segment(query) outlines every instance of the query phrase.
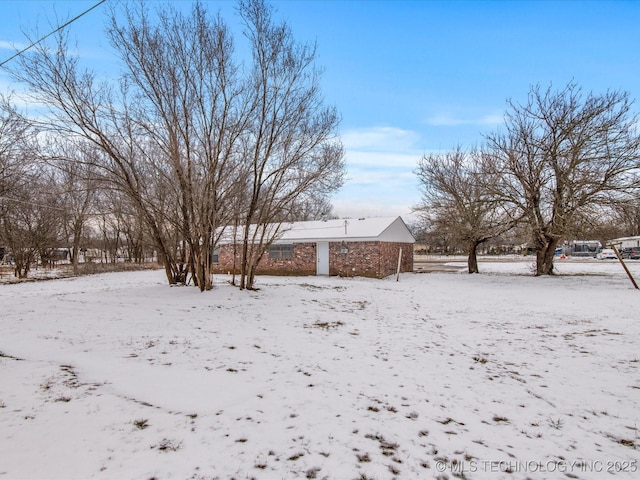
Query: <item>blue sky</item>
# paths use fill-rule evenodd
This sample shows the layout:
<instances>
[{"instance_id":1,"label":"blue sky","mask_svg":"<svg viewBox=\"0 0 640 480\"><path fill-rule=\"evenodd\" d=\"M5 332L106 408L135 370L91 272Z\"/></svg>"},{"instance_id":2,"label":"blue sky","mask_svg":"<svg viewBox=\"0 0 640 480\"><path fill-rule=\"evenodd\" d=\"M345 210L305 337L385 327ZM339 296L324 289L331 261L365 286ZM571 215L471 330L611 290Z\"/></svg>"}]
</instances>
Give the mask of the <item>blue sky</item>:
<instances>
[{"instance_id":1,"label":"blue sky","mask_svg":"<svg viewBox=\"0 0 640 480\"><path fill-rule=\"evenodd\" d=\"M411 209L421 198L414 171L418 161L426 153L482 144L482 135L500 128L507 99L524 100L531 84L562 86L573 80L587 91L603 92L609 89L622 89L640 102L640 1L409 1L286 0L273 2L279 17L288 21L298 39L318 42L318 64L324 68L323 90L327 103L335 105L342 114L341 133L345 146L349 180L332 201L338 216L402 215L409 221ZM11 44L22 45L26 40L21 30L32 31L37 26L43 33L49 30L48 20L55 24L55 12L61 19L71 18L97 2L93 1L20 1L0 0L0 60L13 54ZM105 11L104 5L69 26L71 36L77 38L83 57L104 69L115 68L104 34ZM211 12L219 9L231 25L237 25L233 1L205 1ZM11 89L5 75L0 74L0 89ZM176 5L189 5L186 0Z\"/></svg>"}]
</instances>

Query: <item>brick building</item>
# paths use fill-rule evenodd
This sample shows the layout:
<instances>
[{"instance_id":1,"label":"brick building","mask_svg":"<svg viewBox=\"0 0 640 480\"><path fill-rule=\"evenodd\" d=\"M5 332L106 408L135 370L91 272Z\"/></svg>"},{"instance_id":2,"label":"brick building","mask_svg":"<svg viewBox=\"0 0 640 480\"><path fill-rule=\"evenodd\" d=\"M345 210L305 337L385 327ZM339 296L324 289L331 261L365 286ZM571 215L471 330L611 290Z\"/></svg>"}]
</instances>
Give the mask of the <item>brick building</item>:
<instances>
[{"instance_id":1,"label":"brick building","mask_svg":"<svg viewBox=\"0 0 640 480\"><path fill-rule=\"evenodd\" d=\"M257 274L284 275L317 275L362 276L376 278L382 278L396 273L400 259L400 272L413 272L413 246L415 239L400 216L379 218L343 219L322 221L296 222L285 225L278 237L272 243L260 262ZM234 261L234 245L231 239L220 241L214 259L216 263L214 270L218 273L225 273L233 271L235 265L239 264L238 258ZM241 249L239 247L235 249L237 257Z\"/></svg>"}]
</instances>

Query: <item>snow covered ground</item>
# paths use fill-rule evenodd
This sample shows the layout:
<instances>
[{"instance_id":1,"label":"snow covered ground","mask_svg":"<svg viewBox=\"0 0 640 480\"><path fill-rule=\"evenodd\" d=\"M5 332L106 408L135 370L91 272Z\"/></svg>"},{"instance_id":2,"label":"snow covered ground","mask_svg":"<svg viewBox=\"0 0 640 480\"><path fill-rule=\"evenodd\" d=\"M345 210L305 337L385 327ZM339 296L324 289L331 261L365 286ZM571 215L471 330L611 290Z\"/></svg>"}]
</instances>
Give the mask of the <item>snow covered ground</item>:
<instances>
[{"instance_id":1,"label":"snow covered ground","mask_svg":"<svg viewBox=\"0 0 640 480\"><path fill-rule=\"evenodd\" d=\"M480 479L640 478L640 291L634 290L618 262L557 262L558 277L532 278L530 259L511 262L481 262L481 275L461 273L406 274L385 280L308 277L259 277L259 291L240 291L217 276L215 290L203 294L193 287L167 287L161 271L130 272L0 286L0 479L343 479L348 480L457 478ZM631 271L640 281L640 261L630 262Z\"/></svg>"}]
</instances>

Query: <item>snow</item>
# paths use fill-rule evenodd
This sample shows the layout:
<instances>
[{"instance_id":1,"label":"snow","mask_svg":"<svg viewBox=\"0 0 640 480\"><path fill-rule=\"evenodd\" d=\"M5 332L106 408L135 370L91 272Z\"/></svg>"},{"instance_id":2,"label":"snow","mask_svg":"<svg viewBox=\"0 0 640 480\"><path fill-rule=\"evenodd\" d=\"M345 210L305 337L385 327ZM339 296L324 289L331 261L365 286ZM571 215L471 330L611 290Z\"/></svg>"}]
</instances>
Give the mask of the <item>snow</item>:
<instances>
[{"instance_id":1,"label":"snow","mask_svg":"<svg viewBox=\"0 0 640 480\"><path fill-rule=\"evenodd\" d=\"M401 217L372 217L368 218L348 219L334 219L319 221L296 222L285 225L280 237L280 241L313 241L317 240L338 241L344 240L355 241L373 241L381 239L385 241L407 243L414 243L415 240Z\"/></svg>"},{"instance_id":2,"label":"snow","mask_svg":"<svg viewBox=\"0 0 640 480\"><path fill-rule=\"evenodd\" d=\"M634 289L618 262L610 261L557 261L558 277L531 277L531 260L519 259L507 262L480 261L481 274L451 273L405 274L384 279L305 277L258 277L258 291L240 291L219 275L212 291L203 293L192 287L168 287L162 271L117 273L0 286L0 479L374 479L467 478L471 479L580 478L637 478L640 460L640 292ZM640 261L629 261L629 269L640 281Z\"/></svg>"},{"instance_id":3,"label":"snow","mask_svg":"<svg viewBox=\"0 0 640 480\"><path fill-rule=\"evenodd\" d=\"M314 242L319 240L336 242L343 241L381 241L405 243L415 243L415 239L400 216L395 217L377 217L350 219L333 219L317 221L304 221L281 224L270 224L266 226L268 237L272 236L275 229L279 231L276 243L291 242ZM222 235L222 242L227 243L233 243L234 235L233 229L227 227ZM243 237L243 230L241 226L235 233L236 242Z\"/></svg>"}]
</instances>

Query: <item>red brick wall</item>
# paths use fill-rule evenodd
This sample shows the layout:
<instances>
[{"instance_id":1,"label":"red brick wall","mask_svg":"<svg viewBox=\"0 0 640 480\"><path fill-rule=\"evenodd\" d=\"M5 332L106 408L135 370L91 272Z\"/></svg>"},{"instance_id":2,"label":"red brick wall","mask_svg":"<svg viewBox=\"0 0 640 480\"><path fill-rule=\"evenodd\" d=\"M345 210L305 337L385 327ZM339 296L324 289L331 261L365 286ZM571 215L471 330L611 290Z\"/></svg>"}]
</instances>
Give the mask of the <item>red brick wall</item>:
<instances>
[{"instance_id":1,"label":"red brick wall","mask_svg":"<svg viewBox=\"0 0 640 480\"><path fill-rule=\"evenodd\" d=\"M330 274L342 276L360 276L376 278L382 278L396 273L399 251L402 247L401 272L413 272L413 250L411 244L380 242L337 242L330 244ZM343 253L345 247L347 252Z\"/></svg>"},{"instance_id":2,"label":"red brick wall","mask_svg":"<svg viewBox=\"0 0 640 480\"><path fill-rule=\"evenodd\" d=\"M294 246L292 259L270 259L268 252L263 255L256 272L258 274L281 275L316 275L316 247L315 243L296 243ZM233 245L220 245L219 249L218 264L213 267L214 273L225 273L233 272L234 267L233 254ZM241 259L241 246L238 244L236 254L235 271L239 274Z\"/></svg>"},{"instance_id":3,"label":"red brick wall","mask_svg":"<svg viewBox=\"0 0 640 480\"><path fill-rule=\"evenodd\" d=\"M315 243L297 243L293 245L293 259L270 259L268 253L265 253L257 269L257 274L284 275L316 275L316 247Z\"/></svg>"},{"instance_id":4,"label":"red brick wall","mask_svg":"<svg viewBox=\"0 0 640 480\"><path fill-rule=\"evenodd\" d=\"M380 256L381 260L380 269L382 277L395 274L397 270L399 251L402 248L402 257L400 267L401 272L413 272L413 245L411 244L380 242Z\"/></svg>"},{"instance_id":5,"label":"red brick wall","mask_svg":"<svg viewBox=\"0 0 640 480\"><path fill-rule=\"evenodd\" d=\"M380 242L330 242L329 247L329 274L347 277L360 276L376 278L382 278L396 273L399 249L402 248L401 272L413 272L413 249L411 244ZM316 275L316 243L294 243L293 259L270 259L267 252L263 257L257 270L257 274L283 275ZM220 245L219 250L219 262L214 267L214 273L227 273L233 271L233 245ZM236 258L236 274L239 270L240 258L240 246Z\"/></svg>"}]
</instances>

